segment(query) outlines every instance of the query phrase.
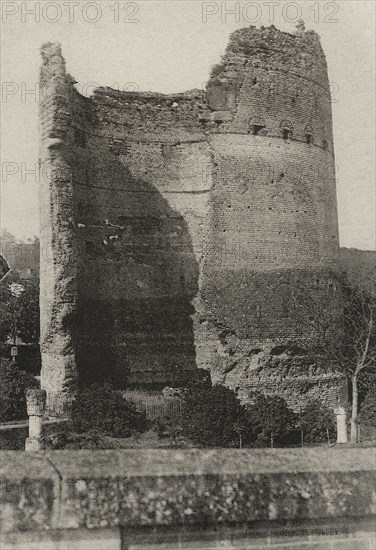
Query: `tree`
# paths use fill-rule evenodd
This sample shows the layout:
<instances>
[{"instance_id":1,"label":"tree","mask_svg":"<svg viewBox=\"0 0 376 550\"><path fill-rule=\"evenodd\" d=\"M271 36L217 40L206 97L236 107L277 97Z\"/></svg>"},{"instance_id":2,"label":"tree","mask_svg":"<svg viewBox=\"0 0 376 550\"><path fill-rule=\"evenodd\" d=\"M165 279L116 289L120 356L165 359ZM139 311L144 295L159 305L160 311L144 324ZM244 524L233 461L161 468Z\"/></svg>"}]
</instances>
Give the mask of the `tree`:
<instances>
[{"instance_id":1,"label":"tree","mask_svg":"<svg viewBox=\"0 0 376 550\"><path fill-rule=\"evenodd\" d=\"M0 255L0 281L9 271L9 267L5 259Z\"/></svg>"},{"instance_id":2,"label":"tree","mask_svg":"<svg viewBox=\"0 0 376 550\"><path fill-rule=\"evenodd\" d=\"M337 313L327 304L315 300L309 296L302 297L297 304L297 312L300 316L300 320L310 333L315 335L319 354L324 355L337 372L344 374L351 383L352 393L351 426L351 442L358 442L359 383L360 376L376 366L376 326L375 322L376 310L376 295L371 289L370 285L361 287L350 283L345 275L337 282L338 300L338 306ZM342 308L342 315L337 314Z\"/></svg>"},{"instance_id":3,"label":"tree","mask_svg":"<svg viewBox=\"0 0 376 550\"><path fill-rule=\"evenodd\" d=\"M12 333L12 329L14 325L14 317L12 311L10 292L9 289L0 286L0 341L3 345Z\"/></svg>"},{"instance_id":4,"label":"tree","mask_svg":"<svg viewBox=\"0 0 376 550\"><path fill-rule=\"evenodd\" d=\"M10 337L14 342L17 334L26 343L38 344L40 328L39 301L39 280L33 279L22 281L15 271L0 283L0 341L4 342Z\"/></svg>"},{"instance_id":5,"label":"tree","mask_svg":"<svg viewBox=\"0 0 376 550\"><path fill-rule=\"evenodd\" d=\"M18 333L22 340L26 343L38 344L39 340L40 330L39 296L39 280L30 280L25 283L25 292L19 297L17 320Z\"/></svg>"},{"instance_id":6,"label":"tree","mask_svg":"<svg viewBox=\"0 0 376 550\"><path fill-rule=\"evenodd\" d=\"M373 379L373 383L369 389L362 404L360 409L361 413L362 419L365 423L373 427L376 427L376 383Z\"/></svg>"},{"instance_id":7,"label":"tree","mask_svg":"<svg viewBox=\"0 0 376 550\"><path fill-rule=\"evenodd\" d=\"M15 364L5 359L0 361L0 377L1 381L0 398L0 421L4 422L7 421L27 419L26 398L26 389L38 387L38 384L34 376L22 370Z\"/></svg>"},{"instance_id":8,"label":"tree","mask_svg":"<svg viewBox=\"0 0 376 550\"><path fill-rule=\"evenodd\" d=\"M334 440L336 432L336 426L335 417L333 411L328 408L319 400L309 400L299 417L299 424L303 432L304 441L307 443L318 443L326 441L330 444L330 440Z\"/></svg>"},{"instance_id":9,"label":"tree","mask_svg":"<svg viewBox=\"0 0 376 550\"><path fill-rule=\"evenodd\" d=\"M264 445L270 443L270 447L274 447L275 439L284 437L294 424L295 418L293 412L289 409L285 400L278 396L268 396L258 393L253 395L253 403L247 407L248 422L252 425L256 435L256 439L259 444Z\"/></svg>"}]
</instances>

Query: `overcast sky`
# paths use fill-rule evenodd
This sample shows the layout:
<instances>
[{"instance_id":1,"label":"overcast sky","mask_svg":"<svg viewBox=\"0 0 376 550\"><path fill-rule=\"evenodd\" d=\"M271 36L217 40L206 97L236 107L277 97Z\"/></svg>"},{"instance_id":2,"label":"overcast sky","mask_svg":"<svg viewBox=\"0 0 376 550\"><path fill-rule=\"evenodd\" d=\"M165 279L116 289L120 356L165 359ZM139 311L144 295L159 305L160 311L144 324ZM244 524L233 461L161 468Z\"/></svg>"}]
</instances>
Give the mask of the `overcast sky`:
<instances>
[{"instance_id":1,"label":"overcast sky","mask_svg":"<svg viewBox=\"0 0 376 550\"><path fill-rule=\"evenodd\" d=\"M375 65L375 0L300 1L206 2L186 0L129 2L72 0L15 2L2 0L1 75L2 79L1 130L2 175L1 182L1 225L20 238L31 237L39 233L38 192L38 179L34 172L38 157L38 93L32 92L37 86L40 61L39 50L42 43L48 41L61 41L68 70L78 82L78 89L87 96L96 85L105 85L122 89L151 90L166 93L204 87L211 67L218 62L225 49L230 31L253 24L267 26L273 23L282 30L294 33L297 20L302 15L308 29L313 29L320 35L327 57L333 97L334 129L341 246L365 249L375 249Z\"/></svg>"}]
</instances>

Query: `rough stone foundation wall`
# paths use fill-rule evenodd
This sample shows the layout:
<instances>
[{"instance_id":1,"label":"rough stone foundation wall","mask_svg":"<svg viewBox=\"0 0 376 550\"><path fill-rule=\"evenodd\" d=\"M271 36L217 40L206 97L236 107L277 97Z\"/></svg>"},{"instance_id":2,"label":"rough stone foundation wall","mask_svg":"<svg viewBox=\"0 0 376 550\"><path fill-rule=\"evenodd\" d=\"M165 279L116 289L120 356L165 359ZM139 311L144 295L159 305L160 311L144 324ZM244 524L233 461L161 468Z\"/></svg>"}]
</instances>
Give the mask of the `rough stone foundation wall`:
<instances>
[{"instance_id":1,"label":"rough stone foundation wall","mask_svg":"<svg viewBox=\"0 0 376 550\"><path fill-rule=\"evenodd\" d=\"M330 92L325 58L317 34L299 29L294 36L271 27L267 29L246 28L233 33L221 63L214 68L205 94L198 90L172 95L124 92L99 87L89 100L77 94L58 47L45 45L41 82L58 82L42 108L42 120L52 120L53 131L64 134L59 154L51 153L48 144L42 140L42 155L55 163L62 157L69 174L59 185L60 169L52 173L42 205L42 218L53 209L41 236L53 250L54 266L41 263L47 291L41 303L48 329L43 339L44 359L42 381L45 388L59 371L58 392L64 385L64 371L56 362L59 351L77 367L83 380L93 380L104 374L114 376L119 386L158 386L183 384L197 367L210 369L214 380L234 387L245 401L255 388L268 393L281 393L297 409L308 396L318 396L335 407L342 381L324 369L321 359L309 353L314 338L297 313L296 300L303 292L339 317L335 280L338 258L338 231ZM71 299L65 311L56 316L53 311L68 288ZM57 211L56 228L62 226L63 234L55 239L51 224ZM49 196L57 196L53 204L45 202Z\"/></svg>"},{"instance_id":2,"label":"rough stone foundation wall","mask_svg":"<svg viewBox=\"0 0 376 550\"><path fill-rule=\"evenodd\" d=\"M374 449L317 449L248 449L182 450L149 449L102 451L58 451L40 454L9 451L2 453L0 505L1 550L53 550L87 548L91 550L143 550L147 548L194 550L209 548L252 550L270 548L277 550L375 550L375 496Z\"/></svg>"}]
</instances>

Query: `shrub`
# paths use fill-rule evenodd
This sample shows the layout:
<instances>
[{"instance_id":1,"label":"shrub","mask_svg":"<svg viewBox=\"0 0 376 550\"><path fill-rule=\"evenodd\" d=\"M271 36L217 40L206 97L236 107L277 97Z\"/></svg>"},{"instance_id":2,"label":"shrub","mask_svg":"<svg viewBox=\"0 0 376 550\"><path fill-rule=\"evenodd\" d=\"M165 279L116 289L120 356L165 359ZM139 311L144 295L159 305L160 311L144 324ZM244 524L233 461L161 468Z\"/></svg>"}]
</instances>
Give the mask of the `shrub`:
<instances>
[{"instance_id":1,"label":"shrub","mask_svg":"<svg viewBox=\"0 0 376 550\"><path fill-rule=\"evenodd\" d=\"M67 449L71 450L92 449L111 449L116 448L115 443L108 437L96 430L90 430L89 432L80 434L66 431L53 433L48 435L43 438L43 447L48 450L58 450Z\"/></svg>"},{"instance_id":2,"label":"shrub","mask_svg":"<svg viewBox=\"0 0 376 550\"><path fill-rule=\"evenodd\" d=\"M248 423L252 426L253 432L253 438L255 446L269 446L273 447L275 443L282 444L287 437L294 424L295 417L293 412L289 409L286 402L283 398L276 396L268 396L258 393L253 396L253 404L247 406L247 415Z\"/></svg>"},{"instance_id":3,"label":"shrub","mask_svg":"<svg viewBox=\"0 0 376 550\"><path fill-rule=\"evenodd\" d=\"M185 392L193 392L199 390L211 389L213 387L212 384L210 372L204 369L197 369L191 377L187 385Z\"/></svg>"},{"instance_id":4,"label":"shrub","mask_svg":"<svg viewBox=\"0 0 376 550\"><path fill-rule=\"evenodd\" d=\"M218 385L212 386L209 373L199 371L186 391L184 403L183 434L195 443L207 447L212 446L231 447L240 445L239 423L244 417L244 409L233 391L224 386Z\"/></svg>"},{"instance_id":5,"label":"shrub","mask_svg":"<svg viewBox=\"0 0 376 550\"><path fill-rule=\"evenodd\" d=\"M363 403L360 410L362 423L371 426L376 427L376 384L375 381L368 391L366 395Z\"/></svg>"},{"instance_id":6,"label":"shrub","mask_svg":"<svg viewBox=\"0 0 376 550\"><path fill-rule=\"evenodd\" d=\"M309 443L320 443L334 441L336 436L336 419L333 411L327 407L319 400L309 400L303 412L298 416L298 421L303 431L304 442Z\"/></svg>"},{"instance_id":7,"label":"shrub","mask_svg":"<svg viewBox=\"0 0 376 550\"><path fill-rule=\"evenodd\" d=\"M131 402L123 398L121 394L114 390L110 384L93 384L92 386L80 390L77 395L72 407L72 423L73 431L80 433L96 430L106 435L114 437L129 437L135 434L144 432L147 428L147 423L145 414L137 410L135 405Z\"/></svg>"},{"instance_id":8,"label":"shrub","mask_svg":"<svg viewBox=\"0 0 376 550\"><path fill-rule=\"evenodd\" d=\"M0 421L4 422L9 421L13 421L27 419L26 396L26 390L29 388L37 388L39 385L36 379L30 374L22 370L14 363L10 361L2 359L0 363L0 378L1 382L0 397Z\"/></svg>"},{"instance_id":9,"label":"shrub","mask_svg":"<svg viewBox=\"0 0 376 550\"><path fill-rule=\"evenodd\" d=\"M159 437L163 439L167 438L171 439L174 447L178 447L181 440L183 429L181 425L173 421L173 420L170 416L166 415L157 419L154 424L154 426L157 432Z\"/></svg>"}]
</instances>

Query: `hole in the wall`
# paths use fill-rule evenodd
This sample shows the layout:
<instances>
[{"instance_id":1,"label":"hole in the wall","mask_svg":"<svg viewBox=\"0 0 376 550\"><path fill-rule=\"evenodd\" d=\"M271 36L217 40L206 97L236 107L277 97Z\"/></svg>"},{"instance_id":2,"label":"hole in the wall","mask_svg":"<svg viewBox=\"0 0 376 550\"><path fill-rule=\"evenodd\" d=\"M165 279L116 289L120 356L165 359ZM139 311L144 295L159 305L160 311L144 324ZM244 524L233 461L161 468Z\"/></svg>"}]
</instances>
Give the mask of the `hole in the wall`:
<instances>
[{"instance_id":1,"label":"hole in the wall","mask_svg":"<svg viewBox=\"0 0 376 550\"><path fill-rule=\"evenodd\" d=\"M324 139L323 138L322 143L323 149L326 150L328 149L328 141Z\"/></svg>"},{"instance_id":2,"label":"hole in the wall","mask_svg":"<svg viewBox=\"0 0 376 550\"><path fill-rule=\"evenodd\" d=\"M275 356L278 355L280 355L284 353L289 349L287 348L289 347L285 346L280 345L282 346L277 346L273 348L272 349L270 353Z\"/></svg>"},{"instance_id":3,"label":"hole in the wall","mask_svg":"<svg viewBox=\"0 0 376 550\"><path fill-rule=\"evenodd\" d=\"M282 120L280 124L281 134L282 132L282 139L287 140L291 139L293 133L293 129L294 129L291 121L289 120Z\"/></svg>"},{"instance_id":4,"label":"hole in the wall","mask_svg":"<svg viewBox=\"0 0 376 550\"><path fill-rule=\"evenodd\" d=\"M260 132L266 127L264 126L254 124L251 129L253 135L260 135Z\"/></svg>"},{"instance_id":5,"label":"hole in the wall","mask_svg":"<svg viewBox=\"0 0 376 550\"><path fill-rule=\"evenodd\" d=\"M313 140L313 136L310 134L306 134L306 143L310 145L312 145L314 141Z\"/></svg>"}]
</instances>

